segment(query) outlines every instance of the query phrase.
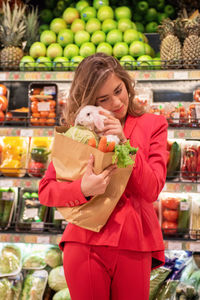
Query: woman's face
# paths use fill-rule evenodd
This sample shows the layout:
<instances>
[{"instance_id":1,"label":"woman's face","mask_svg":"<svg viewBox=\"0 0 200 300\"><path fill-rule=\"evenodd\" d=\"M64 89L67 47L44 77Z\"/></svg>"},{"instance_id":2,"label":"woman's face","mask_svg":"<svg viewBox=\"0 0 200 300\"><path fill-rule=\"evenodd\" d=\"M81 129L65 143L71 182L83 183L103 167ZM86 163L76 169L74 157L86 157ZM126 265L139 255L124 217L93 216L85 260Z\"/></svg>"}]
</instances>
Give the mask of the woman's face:
<instances>
[{"instance_id":1,"label":"woman's face","mask_svg":"<svg viewBox=\"0 0 200 300\"><path fill-rule=\"evenodd\" d=\"M97 92L96 97L96 105L108 110L112 112L115 118L119 119L121 121L125 119L127 113L129 101L128 93L125 85L124 82L113 73L108 77L106 81L100 88Z\"/></svg>"}]
</instances>

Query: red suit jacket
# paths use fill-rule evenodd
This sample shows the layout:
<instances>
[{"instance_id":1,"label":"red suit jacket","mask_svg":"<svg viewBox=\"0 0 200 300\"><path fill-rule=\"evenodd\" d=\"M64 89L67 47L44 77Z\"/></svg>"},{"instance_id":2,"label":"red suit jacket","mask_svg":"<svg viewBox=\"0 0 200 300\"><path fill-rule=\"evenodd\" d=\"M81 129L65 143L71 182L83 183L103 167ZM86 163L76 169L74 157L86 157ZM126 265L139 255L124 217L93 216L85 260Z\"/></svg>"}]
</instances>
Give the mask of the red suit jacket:
<instances>
[{"instance_id":1,"label":"red suit jacket","mask_svg":"<svg viewBox=\"0 0 200 300\"><path fill-rule=\"evenodd\" d=\"M124 132L131 145L139 148L136 157L135 166L130 177L126 188L122 196L106 224L98 233L79 227L70 223L67 225L62 237L60 248L63 249L64 243L70 241L95 245L105 245L136 251L152 251L152 268L158 267L164 263L164 246L161 229L152 203L157 200L159 194L164 186L166 175L167 147L167 123L164 117L146 113L139 117L133 117L128 115L124 128ZM81 191L81 179L73 182L57 182L55 169L51 162L39 185L39 197L41 204L51 207L69 207L86 203L87 201Z\"/></svg>"}]
</instances>

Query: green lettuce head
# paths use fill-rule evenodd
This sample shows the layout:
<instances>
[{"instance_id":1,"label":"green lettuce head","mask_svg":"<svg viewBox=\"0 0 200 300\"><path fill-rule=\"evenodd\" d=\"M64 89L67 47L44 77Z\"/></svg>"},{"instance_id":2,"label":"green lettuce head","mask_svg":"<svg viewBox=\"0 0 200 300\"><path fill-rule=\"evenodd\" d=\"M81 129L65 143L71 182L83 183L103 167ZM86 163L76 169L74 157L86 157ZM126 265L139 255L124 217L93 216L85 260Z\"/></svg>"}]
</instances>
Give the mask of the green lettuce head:
<instances>
[{"instance_id":1,"label":"green lettuce head","mask_svg":"<svg viewBox=\"0 0 200 300\"><path fill-rule=\"evenodd\" d=\"M83 126L76 125L78 126L73 126L68 129L67 132L64 133L64 135L76 141L86 144L88 143L89 139L94 138L95 138L97 144L98 140L98 138L96 134L92 131L88 129Z\"/></svg>"}]
</instances>

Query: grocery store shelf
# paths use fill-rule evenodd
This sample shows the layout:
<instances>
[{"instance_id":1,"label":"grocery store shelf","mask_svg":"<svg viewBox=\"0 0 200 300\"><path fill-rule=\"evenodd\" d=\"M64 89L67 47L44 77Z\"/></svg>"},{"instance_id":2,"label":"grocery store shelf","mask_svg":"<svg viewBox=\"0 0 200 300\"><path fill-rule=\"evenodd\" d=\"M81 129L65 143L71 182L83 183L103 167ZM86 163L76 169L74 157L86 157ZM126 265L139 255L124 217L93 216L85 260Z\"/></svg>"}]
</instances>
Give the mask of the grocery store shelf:
<instances>
[{"instance_id":1,"label":"grocery store shelf","mask_svg":"<svg viewBox=\"0 0 200 300\"><path fill-rule=\"evenodd\" d=\"M3 232L5 233L0 233L0 242L15 243L27 243L48 244L59 244L60 240L61 240L62 234L53 234L36 233L38 232L32 233L7 233ZM167 250L181 250L196 251L200 251L200 241L188 241L182 240L184 241L178 240L164 240L165 248Z\"/></svg>"},{"instance_id":2,"label":"grocery store shelf","mask_svg":"<svg viewBox=\"0 0 200 300\"><path fill-rule=\"evenodd\" d=\"M200 139L200 129L179 128L176 129L172 128L168 128L168 138L186 139Z\"/></svg>"},{"instance_id":3,"label":"grocery store shelf","mask_svg":"<svg viewBox=\"0 0 200 300\"><path fill-rule=\"evenodd\" d=\"M165 80L169 81L172 80L200 80L200 70L136 70L134 71L128 71L132 78L136 80L144 81ZM72 81L75 72L65 71L67 72L54 72L56 71L49 72L45 71L39 72L36 71L32 72L22 72L18 71L14 72L0 72L0 81Z\"/></svg>"},{"instance_id":4,"label":"grocery store shelf","mask_svg":"<svg viewBox=\"0 0 200 300\"><path fill-rule=\"evenodd\" d=\"M30 137L37 136L35 137L43 136L50 137L54 135L54 131L53 127L46 127L28 128L21 128L21 129L18 127L4 127L0 128L0 136L17 136L26 137Z\"/></svg>"},{"instance_id":5,"label":"grocery store shelf","mask_svg":"<svg viewBox=\"0 0 200 300\"><path fill-rule=\"evenodd\" d=\"M28 178L17 178L3 177L4 176L0 177L0 187L18 187L23 188L38 189L39 180L42 178L32 178L34 177Z\"/></svg>"},{"instance_id":6,"label":"grocery store shelf","mask_svg":"<svg viewBox=\"0 0 200 300\"><path fill-rule=\"evenodd\" d=\"M190 192L199 193L200 191L200 183L188 182L187 182L170 181L166 182L162 191L165 192L184 192L188 193Z\"/></svg>"}]
</instances>

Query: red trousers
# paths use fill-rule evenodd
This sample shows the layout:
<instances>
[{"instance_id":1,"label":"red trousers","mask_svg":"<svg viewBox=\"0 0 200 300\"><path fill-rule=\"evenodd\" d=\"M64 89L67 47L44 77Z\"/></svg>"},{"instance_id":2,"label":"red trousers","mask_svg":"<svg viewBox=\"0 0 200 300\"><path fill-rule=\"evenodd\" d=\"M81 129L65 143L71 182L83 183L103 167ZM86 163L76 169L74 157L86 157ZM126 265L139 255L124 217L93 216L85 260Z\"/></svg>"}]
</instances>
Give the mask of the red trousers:
<instances>
[{"instance_id":1,"label":"red trousers","mask_svg":"<svg viewBox=\"0 0 200 300\"><path fill-rule=\"evenodd\" d=\"M64 259L63 263L66 280L67 282L72 300L149 300L149 294L150 276L151 268L151 261L152 257L150 252L136 252L128 250L120 250L116 248L104 246L93 246L70 242L71 243L65 243L64 252Z\"/></svg>"}]
</instances>

